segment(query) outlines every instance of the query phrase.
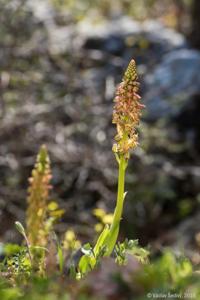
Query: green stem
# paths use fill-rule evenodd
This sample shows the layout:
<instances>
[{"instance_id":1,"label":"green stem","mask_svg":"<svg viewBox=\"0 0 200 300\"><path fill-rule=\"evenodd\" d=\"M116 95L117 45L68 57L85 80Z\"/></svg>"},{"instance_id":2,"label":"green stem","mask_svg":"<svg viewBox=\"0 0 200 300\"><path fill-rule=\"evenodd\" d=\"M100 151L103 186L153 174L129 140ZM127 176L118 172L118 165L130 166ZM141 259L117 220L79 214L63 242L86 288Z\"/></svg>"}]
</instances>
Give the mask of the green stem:
<instances>
[{"instance_id":1,"label":"green stem","mask_svg":"<svg viewBox=\"0 0 200 300\"><path fill-rule=\"evenodd\" d=\"M106 226L103 231L100 235L93 250L94 254L93 258L86 255L82 256L79 262L79 268L81 273L84 274L95 267L95 266L97 262L96 256L97 258L99 254L102 247L106 246L106 252L103 256L110 256L112 253L117 241L119 230L121 218L123 210L123 205L125 196L124 191L125 177L125 173L127 165L127 161L123 155L120 156L116 155L116 158L119 165L118 186L117 201L112 224L110 228Z\"/></svg>"},{"instance_id":2,"label":"green stem","mask_svg":"<svg viewBox=\"0 0 200 300\"><path fill-rule=\"evenodd\" d=\"M123 210L124 196L125 175L125 174L127 163L123 155L119 159L119 167L118 184L117 202L117 204L114 212L114 216L112 226L120 222Z\"/></svg>"},{"instance_id":3,"label":"green stem","mask_svg":"<svg viewBox=\"0 0 200 300\"><path fill-rule=\"evenodd\" d=\"M31 252L31 246L27 237L26 233L24 231L24 237L27 245L28 253L31 264L33 263L33 260Z\"/></svg>"},{"instance_id":4,"label":"green stem","mask_svg":"<svg viewBox=\"0 0 200 300\"><path fill-rule=\"evenodd\" d=\"M109 256L112 252L115 246L118 237L120 224L121 219L123 211L123 207L124 199L125 195L124 195L125 175L125 173L127 165L127 161L123 155L122 154L119 158L119 165L118 184L117 202L116 207L114 213L113 221L110 230L110 232L106 241L106 242L108 249L105 256Z\"/></svg>"}]
</instances>

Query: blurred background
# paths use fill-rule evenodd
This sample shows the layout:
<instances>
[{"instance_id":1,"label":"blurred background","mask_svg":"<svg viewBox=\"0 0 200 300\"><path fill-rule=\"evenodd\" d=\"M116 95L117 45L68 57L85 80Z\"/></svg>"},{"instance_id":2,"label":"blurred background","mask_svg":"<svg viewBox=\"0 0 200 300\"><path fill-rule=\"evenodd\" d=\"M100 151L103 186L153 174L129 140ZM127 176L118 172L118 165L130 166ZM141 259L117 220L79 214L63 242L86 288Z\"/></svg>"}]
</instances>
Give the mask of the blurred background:
<instances>
[{"instance_id":1,"label":"blurred background","mask_svg":"<svg viewBox=\"0 0 200 300\"><path fill-rule=\"evenodd\" d=\"M62 234L71 227L83 241L93 236L97 220L93 214L93 208L100 208L109 213L114 210L117 185L117 165L111 150L115 131L112 121L113 98L116 85L120 82L123 72L131 58L136 59L141 85L140 93L146 106L139 131L140 144L131 157L126 180L127 195L121 233L121 237L138 238L142 245L150 244L154 252L158 253L164 246L171 246L175 249L184 248L195 262L200 262L198 251L200 243L200 78L200 1L196 0L76 0L0 0L0 207L0 242L15 242L20 240L13 226L15 220L20 220L24 225L28 180L39 148L44 142L47 146L50 154L53 177L51 199L56 200L65 211L61 221L55 229Z\"/></svg>"}]
</instances>

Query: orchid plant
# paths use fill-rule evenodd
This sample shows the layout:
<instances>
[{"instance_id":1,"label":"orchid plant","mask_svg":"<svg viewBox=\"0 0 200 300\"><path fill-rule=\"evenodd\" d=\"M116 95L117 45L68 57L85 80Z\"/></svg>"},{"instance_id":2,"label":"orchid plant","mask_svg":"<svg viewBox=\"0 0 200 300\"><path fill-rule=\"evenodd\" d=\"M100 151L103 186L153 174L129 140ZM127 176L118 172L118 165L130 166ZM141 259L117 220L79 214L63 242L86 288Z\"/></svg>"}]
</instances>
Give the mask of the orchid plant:
<instances>
[{"instance_id":1,"label":"orchid plant","mask_svg":"<svg viewBox=\"0 0 200 300\"><path fill-rule=\"evenodd\" d=\"M105 225L104 229L97 240L96 244L93 249L88 243L83 249L84 254L81 258L79 264L79 271L82 276L90 270L94 268L98 261L98 258L102 256L109 256L112 254L118 238L120 223L122 217L124 201L126 194L124 189L125 185L125 174L130 156L130 150L135 148L138 143L138 136L136 131L138 126L141 114L141 110L145 106L139 102L141 98L138 94L139 85L135 62L132 58L122 80L116 90L116 95L114 99L113 124L116 124L117 133L115 137L115 142L112 149L119 167L118 180L118 188L116 206L114 212L113 220L111 225Z\"/></svg>"}]
</instances>

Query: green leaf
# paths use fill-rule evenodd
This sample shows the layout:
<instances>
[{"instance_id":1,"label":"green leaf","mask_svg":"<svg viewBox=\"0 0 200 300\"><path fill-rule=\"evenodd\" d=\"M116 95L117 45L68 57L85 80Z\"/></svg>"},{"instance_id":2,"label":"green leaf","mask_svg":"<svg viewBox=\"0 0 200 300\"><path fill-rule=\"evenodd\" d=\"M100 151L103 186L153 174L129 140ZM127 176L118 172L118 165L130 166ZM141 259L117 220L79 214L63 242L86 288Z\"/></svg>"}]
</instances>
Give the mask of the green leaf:
<instances>
[{"instance_id":1,"label":"green leaf","mask_svg":"<svg viewBox=\"0 0 200 300\"><path fill-rule=\"evenodd\" d=\"M106 245L105 245L105 241L107 237L110 232L110 228L109 225L106 225L104 228L104 229L100 235L98 239L94 248L94 253L96 258L98 256L100 251L104 246L108 246Z\"/></svg>"},{"instance_id":2,"label":"green leaf","mask_svg":"<svg viewBox=\"0 0 200 300\"><path fill-rule=\"evenodd\" d=\"M93 257L93 262L91 258L92 257L86 256L88 255L83 255L80 260L79 263L79 265L78 266L81 273L82 274L84 274L91 270L94 267L91 265L95 265L95 260Z\"/></svg>"},{"instance_id":3,"label":"green leaf","mask_svg":"<svg viewBox=\"0 0 200 300\"><path fill-rule=\"evenodd\" d=\"M61 275L63 273L64 265L64 257L62 248L60 244L58 244L58 256L59 268Z\"/></svg>"},{"instance_id":4,"label":"green leaf","mask_svg":"<svg viewBox=\"0 0 200 300\"><path fill-rule=\"evenodd\" d=\"M4 245L3 250L5 254L5 255L9 256L14 255L21 252L21 251L25 249L25 247L19 246L21 245L8 243Z\"/></svg>"},{"instance_id":5,"label":"green leaf","mask_svg":"<svg viewBox=\"0 0 200 300\"><path fill-rule=\"evenodd\" d=\"M76 279L76 274L77 276L76 271L76 269L74 264L73 262L70 266L69 271L69 277L73 279Z\"/></svg>"},{"instance_id":6,"label":"green leaf","mask_svg":"<svg viewBox=\"0 0 200 300\"><path fill-rule=\"evenodd\" d=\"M117 238L118 236L119 230L119 226L120 222L113 224L110 229L109 232L110 233L106 236L104 244L107 246L107 250L105 256L107 256L111 255L112 252L116 243Z\"/></svg>"}]
</instances>

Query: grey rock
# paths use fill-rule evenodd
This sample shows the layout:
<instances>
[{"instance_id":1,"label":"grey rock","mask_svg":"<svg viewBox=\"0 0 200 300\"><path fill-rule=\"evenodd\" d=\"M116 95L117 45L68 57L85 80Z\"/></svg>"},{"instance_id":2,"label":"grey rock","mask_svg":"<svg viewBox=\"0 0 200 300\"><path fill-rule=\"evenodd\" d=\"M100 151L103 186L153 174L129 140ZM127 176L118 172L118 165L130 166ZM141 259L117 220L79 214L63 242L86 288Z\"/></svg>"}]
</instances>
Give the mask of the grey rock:
<instances>
[{"instance_id":1,"label":"grey rock","mask_svg":"<svg viewBox=\"0 0 200 300\"><path fill-rule=\"evenodd\" d=\"M168 28L159 22L154 20L148 20L143 23L142 28L143 32L147 34L148 39L156 44L161 44L164 48L165 46L165 50L169 50L177 48L182 48L187 46L187 44L184 36L171 28Z\"/></svg>"},{"instance_id":2,"label":"grey rock","mask_svg":"<svg viewBox=\"0 0 200 300\"><path fill-rule=\"evenodd\" d=\"M183 35L171 29L167 28L157 21L149 20L142 23L134 20L127 16L124 16L116 18L99 23L93 23L89 20L86 19L78 24L77 29L77 36L79 36L79 44L81 39L82 46L87 49L98 49L107 53L119 55L122 57L131 48L131 55L133 55L133 51L135 48L134 55L137 60L139 54L136 53L138 48L138 42L142 39L146 40L148 46L146 50L151 58L150 61L158 62L164 54L170 51L187 47L186 41ZM127 37L133 40L132 45L129 45L127 50Z\"/></svg>"},{"instance_id":3,"label":"grey rock","mask_svg":"<svg viewBox=\"0 0 200 300\"><path fill-rule=\"evenodd\" d=\"M95 22L91 22L91 20L85 19L77 25L77 33L79 33L85 39L93 37L106 38L111 35L119 35L121 36L127 34L137 34L141 33L142 28L140 23L131 19L130 17L124 16L123 17L115 18L111 20L103 21L99 23Z\"/></svg>"},{"instance_id":4,"label":"grey rock","mask_svg":"<svg viewBox=\"0 0 200 300\"><path fill-rule=\"evenodd\" d=\"M200 92L200 78L199 74L200 70L200 52L195 50L185 49L180 49L182 50L177 50L165 55L160 65L158 65L152 73L148 73L145 77L145 91L144 95L145 101L148 107L148 117L154 120L164 116L166 117L175 116L185 104L191 96Z\"/></svg>"}]
</instances>

